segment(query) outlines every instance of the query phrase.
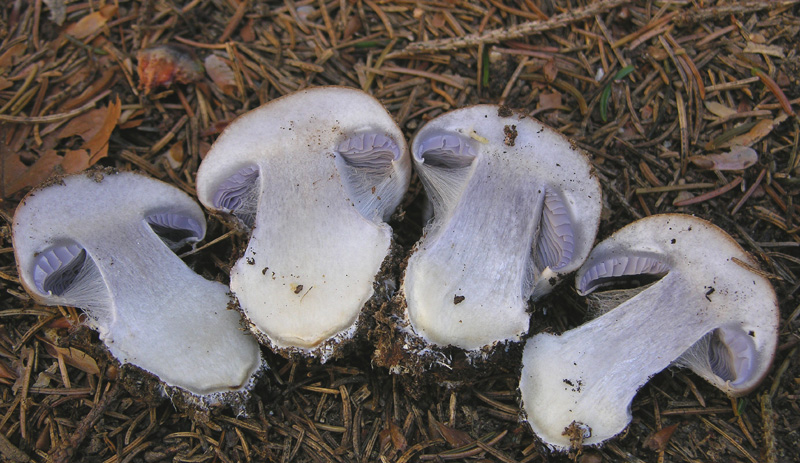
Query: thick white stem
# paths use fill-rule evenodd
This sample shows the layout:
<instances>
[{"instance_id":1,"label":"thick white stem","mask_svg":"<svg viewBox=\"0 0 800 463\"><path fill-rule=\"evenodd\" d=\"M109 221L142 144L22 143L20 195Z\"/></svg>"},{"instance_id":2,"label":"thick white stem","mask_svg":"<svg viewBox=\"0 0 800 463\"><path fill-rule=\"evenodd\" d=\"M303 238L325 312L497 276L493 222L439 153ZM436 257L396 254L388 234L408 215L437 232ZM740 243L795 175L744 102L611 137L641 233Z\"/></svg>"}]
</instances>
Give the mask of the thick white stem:
<instances>
[{"instance_id":1,"label":"thick white stem","mask_svg":"<svg viewBox=\"0 0 800 463\"><path fill-rule=\"evenodd\" d=\"M451 345L470 350L480 348L500 340L517 340L528 328L527 300L530 296L530 266L545 195L543 185L536 184L523 173L510 167L496 165L502 163L485 157L478 160L468 186L444 223L435 222L410 260L404 283L410 321L415 330L431 342L441 345Z\"/></svg>"},{"instance_id":2,"label":"thick white stem","mask_svg":"<svg viewBox=\"0 0 800 463\"><path fill-rule=\"evenodd\" d=\"M352 328L365 304L373 294L372 284L390 248L391 230L387 225L373 222L363 217L346 196L332 154L313 153L313 157L264 157L259 164L263 174L259 177L261 192L256 224L245 254L231 270L231 287L248 319L279 348L296 347L312 349L329 338ZM298 158L309 162L297 176L288 175ZM285 172L288 174L269 176L267 172Z\"/></svg>"},{"instance_id":3,"label":"thick white stem","mask_svg":"<svg viewBox=\"0 0 800 463\"><path fill-rule=\"evenodd\" d=\"M531 338L525 348L523 373L520 385L528 420L535 432L551 445L564 448L570 446L569 437L561 434L574 421L587 425L592 435L583 442L587 445L599 443L621 432L631 420L630 404L637 391L655 374L666 368L705 334L717 327L715 314L698 310L702 305L703 294L694 294L686 290L689 285L676 274L670 274L648 289L609 312L579 327L560 335L540 334Z\"/></svg>"},{"instance_id":4,"label":"thick white stem","mask_svg":"<svg viewBox=\"0 0 800 463\"><path fill-rule=\"evenodd\" d=\"M239 314L227 308L229 299L225 285L205 279L187 267L143 221L115 230L100 230L93 240L81 243L95 262L108 290L114 316L110 326L104 327L105 340L112 354L124 363L131 363L155 374L167 384L176 385L200 395L238 390L245 386L260 365L258 346L247 333L237 329Z\"/></svg>"}]
</instances>

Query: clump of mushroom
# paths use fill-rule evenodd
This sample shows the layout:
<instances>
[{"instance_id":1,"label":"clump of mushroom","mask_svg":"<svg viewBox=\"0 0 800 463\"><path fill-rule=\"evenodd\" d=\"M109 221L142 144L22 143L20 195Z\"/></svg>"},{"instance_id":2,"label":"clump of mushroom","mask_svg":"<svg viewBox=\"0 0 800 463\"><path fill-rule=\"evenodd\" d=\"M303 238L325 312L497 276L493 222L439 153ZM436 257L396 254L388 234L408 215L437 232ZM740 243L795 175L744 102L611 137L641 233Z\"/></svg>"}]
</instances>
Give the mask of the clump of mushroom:
<instances>
[{"instance_id":1,"label":"clump of mushroom","mask_svg":"<svg viewBox=\"0 0 800 463\"><path fill-rule=\"evenodd\" d=\"M581 326L560 335L539 334L531 338L525 347L520 388L526 418L536 434L551 447L564 450L570 447L570 436L588 445L599 444L623 431L631 419L630 404L637 391L654 375L672 364L685 366L731 396L738 396L753 390L767 373L775 351L777 340L778 309L775 293L768 280L755 270L756 263L728 234L708 222L686 215L666 214L642 219L621 229L594 249L576 277L578 293L587 294L625 279L658 278L655 282L607 301L616 301L605 307L606 313Z\"/></svg>"},{"instance_id":2,"label":"clump of mushroom","mask_svg":"<svg viewBox=\"0 0 800 463\"><path fill-rule=\"evenodd\" d=\"M232 217L251 232L247 248L231 270L231 287L253 332L264 342L281 351L320 357L323 361L335 354L341 341L354 335L362 309L373 296L373 285L392 246L392 229L385 223L404 196L410 177L410 162L403 135L383 106L376 99L358 90L339 87L322 87L303 90L276 100L239 117L228 126L210 150L197 172L198 199L210 210Z\"/></svg>"},{"instance_id":3,"label":"clump of mushroom","mask_svg":"<svg viewBox=\"0 0 800 463\"><path fill-rule=\"evenodd\" d=\"M82 308L88 317L87 323L98 331L110 353L123 364L132 364L158 377L171 391L175 388L188 394L188 401L207 405L238 399L251 388L263 364L259 347L253 338L241 330L239 313L226 309L230 301L226 285L205 279L191 270L172 250L202 239L206 230L205 218L198 204L178 189L156 180L132 173L95 173L66 177L33 191L23 199L16 211L13 223L13 241L21 283L36 302L47 305L68 305Z\"/></svg>"},{"instance_id":4,"label":"clump of mushroom","mask_svg":"<svg viewBox=\"0 0 800 463\"><path fill-rule=\"evenodd\" d=\"M562 135L531 118L494 105L480 105L449 112L427 123L412 141L413 159L435 213L409 260L403 283L409 329L431 346L454 346L467 351L478 352L489 350L499 343L518 340L529 328L528 301L548 293L563 276L577 269L588 255L596 233L601 213L601 188L586 156Z\"/></svg>"}]
</instances>

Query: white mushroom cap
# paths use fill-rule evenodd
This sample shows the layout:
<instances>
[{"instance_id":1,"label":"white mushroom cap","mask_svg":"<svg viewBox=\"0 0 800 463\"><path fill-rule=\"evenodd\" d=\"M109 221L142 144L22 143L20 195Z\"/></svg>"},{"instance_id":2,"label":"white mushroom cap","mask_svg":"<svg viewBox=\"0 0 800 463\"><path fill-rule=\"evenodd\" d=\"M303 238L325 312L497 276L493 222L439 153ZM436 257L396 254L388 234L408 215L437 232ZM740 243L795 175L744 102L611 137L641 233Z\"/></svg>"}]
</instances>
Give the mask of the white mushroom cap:
<instances>
[{"instance_id":1,"label":"white mushroom cap","mask_svg":"<svg viewBox=\"0 0 800 463\"><path fill-rule=\"evenodd\" d=\"M434 217L408 264L404 285L410 323L414 331L428 342L442 346L451 345L468 350L476 350L502 341L517 340L529 327L528 300L546 294L564 275L577 269L588 255L595 237L601 212L601 189L586 156L559 133L524 115L499 115L505 111L494 105L480 105L449 112L427 123L415 137L412 146L413 159L434 210Z\"/></svg>"},{"instance_id":2,"label":"white mushroom cap","mask_svg":"<svg viewBox=\"0 0 800 463\"><path fill-rule=\"evenodd\" d=\"M390 250L392 231L385 223L405 193L410 177L410 163L403 135L381 103L362 91L340 87L321 87L304 90L279 98L236 119L222 133L200 166L197 177L198 198L208 209L231 214L253 229L245 254L231 269L231 288L257 336L276 347L326 357L334 340L352 336L363 305L373 296L373 282Z\"/></svg>"},{"instance_id":3,"label":"white mushroom cap","mask_svg":"<svg viewBox=\"0 0 800 463\"><path fill-rule=\"evenodd\" d=\"M630 404L635 394L651 377L674 362L688 366L712 384L731 395L741 395L755 388L768 371L777 343L778 308L775 293L768 280L748 268L757 266L752 258L725 232L706 221L686 215L667 214L648 217L628 225L597 246L577 275L578 292L586 294L616 279L645 274L663 276L659 280L598 318L561 335L539 334L530 339L524 350L520 390L527 419L536 434L549 445L564 450L570 443L563 430L574 422L587 431L585 445L598 444L620 433L630 421Z\"/></svg>"},{"instance_id":4,"label":"white mushroom cap","mask_svg":"<svg viewBox=\"0 0 800 463\"><path fill-rule=\"evenodd\" d=\"M79 174L32 192L20 203L13 220L13 241L21 283L37 302L48 305L68 305L82 308L112 354L121 362L135 365L155 375L164 383L216 401L212 396L247 389L262 365L259 347L253 338L240 330L239 313L226 309L230 300L225 285L205 279L188 268L168 246L201 239L205 233L205 219L199 206L188 195L167 184L134 173L96 174L90 176Z\"/></svg>"}]
</instances>

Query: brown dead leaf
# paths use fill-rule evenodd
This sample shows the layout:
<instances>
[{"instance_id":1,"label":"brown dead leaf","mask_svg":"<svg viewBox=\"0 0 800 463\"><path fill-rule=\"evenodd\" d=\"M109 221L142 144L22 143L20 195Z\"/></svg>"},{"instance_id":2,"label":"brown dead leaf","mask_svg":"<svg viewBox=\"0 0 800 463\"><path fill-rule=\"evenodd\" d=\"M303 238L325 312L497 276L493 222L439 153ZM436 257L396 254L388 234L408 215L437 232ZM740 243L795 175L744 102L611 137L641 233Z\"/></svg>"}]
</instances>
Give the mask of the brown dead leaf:
<instances>
[{"instance_id":1,"label":"brown dead leaf","mask_svg":"<svg viewBox=\"0 0 800 463\"><path fill-rule=\"evenodd\" d=\"M555 63L554 59L550 58L545 64L543 68L543 72L544 76L547 81L552 83L556 78L558 74L558 69Z\"/></svg>"},{"instance_id":2,"label":"brown dead leaf","mask_svg":"<svg viewBox=\"0 0 800 463\"><path fill-rule=\"evenodd\" d=\"M67 347L58 347L45 341L44 345L46 350L51 357L58 357L59 353L63 356L65 363L66 363L84 372L91 374L99 375L100 371L96 361L90 356L84 352L75 348Z\"/></svg>"},{"instance_id":3,"label":"brown dead leaf","mask_svg":"<svg viewBox=\"0 0 800 463\"><path fill-rule=\"evenodd\" d=\"M594 449L588 449L583 452L579 459L579 463L603 463L603 455L598 451Z\"/></svg>"},{"instance_id":4,"label":"brown dead leaf","mask_svg":"<svg viewBox=\"0 0 800 463\"><path fill-rule=\"evenodd\" d=\"M205 68L207 73L212 80L220 89L224 93L230 96L234 96L237 88L233 71L225 60L219 56L213 54L206 57L204 62Z\"/></svg>"},{"instance_id":5,"label":"brown dead leaf","mask_svg":"<svg viewBox=\"0 0 800 463\"><path fill-rule=\"evenodd\" d=\"M658 61L662 61L669 58L669 54L667 52L662 46L658 45L653 45L646 49L647 54L651 56L654 60Z\"/></svg>"},{"instance_id":6,"label":"brown dead leaf","mask_svg":"<svg viewBox=\"0 0 800 463\"><path fill-rule=\"evenodd\" d=\"M391 440L394 447L401 452L406 450L407 446L407 441L405 437L402 432L402 429L393 422L395 421L389 421L388 428Z\"/></svg>"},{"instance_id":7,"label":"brown dead leaf","mask_svg":"<svg viewBox=\"0 0 800 463\"><path fill-rule=\"evenodd\" d=\"M726 148L736 146L750 146L759 141L771 133L772 130L777 127L789 117L784 113L782 113L774 119L767 119L761 120L747 133L740 135L721 145L721 147Z\"/></svg>"},{"instance_id":8,"label":"brown dead leaf","mask_svg":"<svg viewBox=\"0 0 800 463\"><path fill-rule=\"evenodd\" d=\"M379 434L379 448L384 449L388 449L391 442L391 435L390 431L387 427L382 430Z\"/></svg>"},{"instance_id":9,"label":"brown dead leaf","mask_svg":"<svg viewBox=\"0 0 800 463\"><path fill-rule=\"evenodd\" d=\"M139 127L144 121L144 119L133 119L127 121L123 124L120 124L119 127L121 129L129 129Z\"/></svg>"},{"instance_id":10,"label":"brown dead leaf","mask_svg":"<svg viewBox=\"0 0 800 463\"><path fill-rule=\"evenodd\" d=\"M737 112L747 112L751 110L752 110L752 105L747 101L743 99L743 100L738 103L737 108Z\"/></svg>"},{"instance_id":11,"label":"brown dead leaf","mask_svg":"<svg viewBox=\"0 0 800 463\"><path fill-rule=\"evenodd\" d=\"M79 135L84 141L90 140L100 129L105 119L108 108L97 108L72 119L58 131L57 138L61 139Z\"/></svg>"},{"instance_id":12,"label":"brown dead leaf","mask_svg":"<svg viewBox=\"0 0 800 463\"><path fill-rule=\"evenodd\" d=\"M436 430L449 445L454 448L460 447L475 442L467 433L445 425L435 420L434 423Z\"/></svg>"},{"instance_id":13,"label":"brown dead leaf","mask_svg":"<svg viewBox=\"0 0 800 463\"><path fill-rule=\"evenodd\" d=\"M17 376L16 372L12 369L4 362L0 360L0 378L12 380L16 380Z\"/></svg>"},{"instance_id":14,"label":"brown dead leaf","mask_svg":"<svg viewBox=\"0 0 800 463\"><path fill-rule=\"evenodd\" d=\"M242 40L247 43L255 41L257 37L254 28L254 23L255 21L252 17L241 29L239 33Z\"/></svg>"},{"instance_id":15,"label":"brown dead leaf","mask_svg":"<svg viewBox=\"0 0 800 463\"><path fill-rule=\"evenodd\" d=\"M349 40L358 32L362 29L362 25L360 20L358 16L354 14L349 17L342 35L342 39L345 41Z\"/></svg>"},{"instance_id":16,"label":"brown dead leaf","mask_svg":"<svg viewBox=\"0 0 800 463\"><path fill-rule=\"evenodd\" d=\"M78 21L68 26L64 33L80 40L90 36L100 30L108 21L112 17L117 13L117 7L113 5L106 5L100 9L82 18Z\"/></svg>"},{"instance_id":17,"label":"brown dead leaf","mask_svg":"<svg viewBox=\"0 0 800 463\"><path fill-rule=\"evenodd\" d=\"M71 86L76 86L87 81L97 71L91 66L82 66L74 72L65 77L64 81L66 85Z\"/></svg>"},{"instance_id":18,"label":"brown dead leaf","mask_svg":"<svg viewBox=\"0 0 800 463\"><path fill-rule=\"evenodd\" d=\"M439 29L443 27L445 25L446 21L445 15L441 12L437 12L433 17L431 21L431 25L435 28Z\"/></svg>"},{"instance_id":19,"label":"brown dead leaf","mask_svg":"<svg viewBox=\"0 0 800 463\"><path fill-rule=\"evenodd\" d=\"M751 148L742 146L735 146L729 152L720 154L691 156L688 160L702 169L731 170L743 170L755 164L758 160L758 155L756 151Z\"/></svg>"},{"instance_id":20,"label":"brown dead leaf","mask_svg":"<svg viewBox=\"0 0 800 463\"><path fill-rule=\"evenodd\" d=\"M86 150L85 160L74 151L68 152L62 165L68 173L77 172L95 163L101 158L106 156L108 140L119 119L121 111L121 103L118 97L115 102L106 107L93 110L75 118L62 128L57 138L66 138L72 136L80 136L85 142L79 151ZM84 162L89 164L83 166Z\"/></svg>"},{"instance_id":21,"label":"brown dead leaf","mask_svg":"<svg viewBox=\"0 0 800 463\"><path fill-rule=\"evenodd\" d=\"M60 166L62 159L55 150L48 150L32 165L26 168L17 176L12 177L10 176L5 176L4 195L9 196L25 188L37 185L47 179L54 173L57 166ZM15 159L11 159L12 163L20 162L18 157Z\"/></svg>"},{"instance_id":22,"label":"brown dead leaf","mask_svg":"<svg viewBox=\"0 0 800 463\"><path fill-rule=\"evenodd\" d=\"M107 68L102 72L100 76L96 79L79 95L66 101L60 106L59 111L64 112L80 107L104 91L115 83L117 78L117 73L112 68ZM88 76L84 78L85 80Z\"/></svg>"},{"instance_id":23,"label":"brown dead leaf","mask_svg":"<svg viewBox=\"0 0 800 463\"><path fill-rule=\"evenodd\" d=\"M718 117L723 118L731 116L737 113L737 111L722 104L717 102L710 101L706 101L704 104L707 110Z\"/></svg>"},{"instance_id":24,"label":"brown dead leaf","mask_svg":"<svg viewBox=\"0 0 800 463\"><path fill-rule=\"evenodd\" d=\"M4 177L3 175L4 195L8 196L22 189L38 185L54 174L73 174L86 169L107 155L108 149L108 141L121 112L121 103L118 97L115 102L104 108L79 116L80 120L89 114L91 116L85 120L68 124L59 135L63 137L75 135L85 136L86 142L77 150L68 150L62 157L56 149L47 149L29 168L20 159L21 152L3 156ZM9 166L17 175L7 175L4 170ZM97 123L96 129L87 130L87 124Z\"/></svg>"},{"instance_id":25,"label":"brown dead leaf","mask_svg":"<svg viewBox=\"0 0 800 463\"><path fill-rule=\"evenodd\" d=\"M54 362L47 368L43 371L40 371L36 378L31 387L36 388L48 388L51 384L51 380L57 372L59 367L57 363Z\"/></svg>"},{"instance_id":26,"label":"brown dead leaf","mask_svg":"<svg viewBox=\"0 0 800 463\"><path fill-rule=\"evenodd\" d=\"M50 429L50 422L46 422L44 426L40 430L34 446L38 451L46 452L52 445Z\"/></svg>"},{"instance_id":27,"label":"brown dead leaf","mask_svg":"<svg viewBox=\"0 0 800 463\"><path fill-rule=\"evenodd\" d=\"M17 58L20 58L25 55L25 53L27 46L27 42L23 41L12 46L3 53L0 57L0 69L11 67L17 60Z\"/></svg>"},{"instance_id":28,"label":"brown dead leaf","mask_svg":"<svg viewBox=\"0 0 800 463\"><path fill-rule=\"evenodd\" d=\"M140 51L137 55L138 64L137 71L140 81L139 88L143 90L145 95L149 94L152 89L159 87L168 87L174 82L187 84L196 81L202 78L203 67L191 49L182 45L167 44L153 47Z\"/></svg>"},{"instance_id":29,"label":"brown dead leaf","mask_svg":"<svg viewBox=\"0 0 800 463\"><path fill-rule=\"evenodd\" d=\"M540 109L549 109L558 107L562 106L562 94L559 92L554 92L552 93L542 93L539 98Z\"/></svg>"},{"instance_id":30,"label":"brown dead leaf","mask_svg":"<svg viewBox=\"0 0 800 463\"><path fill-rule=\"evenodd\" d=\"M86 169L90 166L90 157L87 151L82 149L77 150L70 150L66 152L61 162L61 166L66 174L76 173Z\"/></svg>"},{"instance_id":31,"label":"brown dead leaf","mask_svg":"<svg viewBox=\"0 0 800 463\"><path fill-rule=\"evenodd\" d=\"M55 319L50 322L46 325L48 329L52 329L56 330L61 329L69 329L72 325L67 318L62 316Z\"/></svg>"},{"instance_id":32,"label":"brown dead leaf","mask_svg":"<svg viewBox=\"0 0 800 463\"><path fill-rule=\"evenodd\" d=\"M121 103L118 96L116 101L110 104L106 109L106 113L100 130L89 140L85 143L84 148L88 149L90 158L89 165L93 165L100 159L107 155L108 147L108 142L121 113Z\"/></svg>"},{"instance_id":33,"label":"brown dead leaf","mask_svg":"<svg viewBox=\"0 0 800 463\"><path fill-rule=\"evenodd\" d=\"M0 198L4 198L10 195L7 188L12 181L24 173L27 167L22 161L21 156L27 154L17 151L12 150L5 136L0 136ZM2 205L3 201L0 201L0 205Z\"/></svg>"},{"instance_id":34,"label":"brown dead leaf","mask_svg":"<svg viewBox=\"0 0 800 463\"><path fill-rule=\"evenodd\" d=\"M653 110L654 110L653 106L648 104L643 107L640 111L640 118L644 121L649 121L652 119L653 115Z\"/></svg>"},{"instance_id":35,"label":"brown dead leaf","mask_svg":"<svg viewBox=\"0 0 800 463\"><path fill-rule=\"evenodd\" d=\"M139 126L145 121L142 117L145 113L145 109L142 108L138 109L129 109L121 112L120 117L118 121L118 127L121 129L125 129L134 128Z\"/></svg>"},{"instance_id":36,"label":"brown dead leaf","mask_svg":"<svg viewBox=\"0 0 800 463\"><path fill-rule=\"evenodd\" d=\"M665 450L668 443L671 437L677 428L677 425L670 425L654 433L644 442L643 446L651 450L660 452Z\"/></svg>"},{"instance_id":37,"label":"brown dead leaf","mask_svg":"<svg viewBox=\"0 0 800 463\"><path fill-rule=\"evenodd\" d=\"M228 119L224 119L226 120L222 120L215 122L211 123L209 126L202 130L200 136L205 137L216 135L221 133L232 121Z\"/></svg>"},{"instance_id":38,"label":"brown dead leaf","mask_svg":"<svg viewBox=\"0 0 800 463\"><path fill-rule=\"evenodd\" d=\"M170 166L174 170L179 169L182 164L185 157L184 146L183 142L181 141L172 145L164 156Z\"/></svg>"}]
</instances>

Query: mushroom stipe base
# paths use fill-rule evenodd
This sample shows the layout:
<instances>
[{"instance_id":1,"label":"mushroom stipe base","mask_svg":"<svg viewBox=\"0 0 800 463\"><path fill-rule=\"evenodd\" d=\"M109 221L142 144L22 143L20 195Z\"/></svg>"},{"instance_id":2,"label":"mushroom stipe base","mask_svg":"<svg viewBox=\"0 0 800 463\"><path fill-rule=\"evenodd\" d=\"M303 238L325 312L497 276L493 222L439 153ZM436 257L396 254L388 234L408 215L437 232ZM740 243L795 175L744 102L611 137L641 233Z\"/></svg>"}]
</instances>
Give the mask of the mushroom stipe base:
<instances>
[{"instance_id":1,"label":"mushroom stipe base","mask_svg":"<svg viewBox=\"0 0 800 463\"><path fill-rule=\"evenodd\" d=\"M294 347L282 348L274 345L267 336L260 332L248 318L246 313L242 311L234 295L230 307L240 312L243 324L256 338L262 345L266 346L273 352L285 358L300 361L306 361L317 358L320 363L345 358L355 349L361 347L359 342L371 336L374 331L379 312L385 307L391 305L398 285L397 278L399 265L405 260L405 254L402 247L393 240L390 252L384 260L373 284L373 296L365 303L352 330L330 339L311 349L303 349Z\"/></svg>"},{"instance_id":2,"label":"mushroom stipe base","mask_svg":"<svg viewBox=\"0 0 800 463\"><path fill-rule=\"evenodd\" d=\"M451 389L471 384L478 380L494 376L513 373L519 370L523 344L516 342L504 342L482 350L468 352L452 346L438 346L430 344L414 333L406 318L406 304L404 295L399 291L375 313L374 328L368 332L373 364L378 367L386 368L391 374L399 376L407 392L414 397L420 397L424 392L426 387L435 384L447 384Z\"/></svg>"}]
</instances>

